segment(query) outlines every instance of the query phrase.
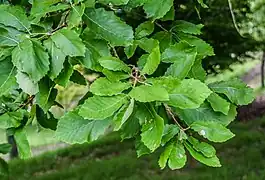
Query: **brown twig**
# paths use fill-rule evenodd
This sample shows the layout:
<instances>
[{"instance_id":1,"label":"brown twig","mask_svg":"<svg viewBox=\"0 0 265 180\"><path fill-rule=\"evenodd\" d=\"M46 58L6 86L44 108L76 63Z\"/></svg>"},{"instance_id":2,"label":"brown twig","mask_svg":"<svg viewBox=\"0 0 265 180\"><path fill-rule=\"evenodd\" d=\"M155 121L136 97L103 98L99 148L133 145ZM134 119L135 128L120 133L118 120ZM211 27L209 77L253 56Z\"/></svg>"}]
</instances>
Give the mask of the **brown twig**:
<instances>
[{"instance_id":1,"label":"brown twig","mask_svg":"<svg viewBox=\"0 0 265 180\"><path fill-rule=\"evenodd\" d=\"M31 104L33 100L35 97L34 95L29 97L27 102L20 105L15 111L19 110L19 109L23 108L29 104Z\"/></svg>"}]
</instances>

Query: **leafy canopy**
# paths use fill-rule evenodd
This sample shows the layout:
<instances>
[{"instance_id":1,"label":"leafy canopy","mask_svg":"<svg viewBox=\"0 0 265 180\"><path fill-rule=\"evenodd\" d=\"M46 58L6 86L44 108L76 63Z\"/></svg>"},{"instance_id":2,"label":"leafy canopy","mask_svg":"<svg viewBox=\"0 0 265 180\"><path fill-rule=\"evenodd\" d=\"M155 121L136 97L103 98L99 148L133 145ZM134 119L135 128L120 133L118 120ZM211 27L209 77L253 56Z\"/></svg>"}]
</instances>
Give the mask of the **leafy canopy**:
<instances>
[{"instance_id":1,"label":"leafy canopy","mask_svg":"<svg viewBox=\"0 0 265 180\"><path fill-rule=\"evenodd\" d=\"M9 135L14 135L17 143L20 158L28 158L31 154L29 144L24 129L34 118L41 127L54 130L58 139L71 144L88 142L98 139L108 130L119 131L122 139L135 139L136 149L138 156L151 153L160 148L164 149L159 160L159 166L164 169L167 165L172 169L180 169L186 164L188 151L195 159L206 165L216 167L221 166L213 146L205 142L205 138L213 142L224 142L230 139L235 135L226 127L232 122L236 115L236 105L244 105L249 103L254 99L252 90L238 80L234 80L227 82L217 82L208 85L204 83L206 76L201 63L206 57L214 55L213 48L199 37L203 24L196 25L175 17L175 11L179 8L173 0L136 0L102 0L94 1L88 0L40 1L34 0L20 2L15 6L6 2L0 6L0 86L0 129L6 129ZM88 87L84 74L88 71L99 74L98 78L90 85L89 91L80 101L78 106L57 120L51 112L52 105L62 107L56 100L59 85L66 87L71 81ZM0 144L0 153L6 153L11 148L6 144ZM205 8L208 6L201 0L193 2Z\"/></svg>"}]
</instances>

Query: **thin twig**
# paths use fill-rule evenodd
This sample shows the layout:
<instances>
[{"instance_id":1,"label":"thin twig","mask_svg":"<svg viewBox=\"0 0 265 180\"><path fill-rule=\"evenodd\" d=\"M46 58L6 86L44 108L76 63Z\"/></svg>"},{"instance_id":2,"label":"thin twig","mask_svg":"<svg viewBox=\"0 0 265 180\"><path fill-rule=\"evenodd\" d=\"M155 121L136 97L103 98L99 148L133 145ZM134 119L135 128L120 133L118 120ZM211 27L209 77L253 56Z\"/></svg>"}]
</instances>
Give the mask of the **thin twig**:
<instances>
[{"instance_id":1,"label":"thin twig","mask_svg":"<svg viewBox=\"0 0 265 180\"><path fill-rule=\"evenodd\" d=\"M20 105L15 111L17 111L22 108L23 108L29 104L32 103L32 99L33 100L35 96L30 96L27 102Z\"/></svg>"}]
</instances>

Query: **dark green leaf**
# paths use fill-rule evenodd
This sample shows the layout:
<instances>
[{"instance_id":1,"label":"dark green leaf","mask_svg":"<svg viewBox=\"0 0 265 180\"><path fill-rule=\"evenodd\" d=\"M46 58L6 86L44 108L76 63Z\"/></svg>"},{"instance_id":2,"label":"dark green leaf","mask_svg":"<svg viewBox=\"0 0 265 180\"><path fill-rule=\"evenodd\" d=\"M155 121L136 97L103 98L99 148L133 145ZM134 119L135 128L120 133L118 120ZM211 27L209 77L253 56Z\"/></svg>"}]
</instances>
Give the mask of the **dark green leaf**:
<instances>
[{"instance_id":1,"label":"dark green leaf","mask_svg":"<svg viewBox=\"0 0 265 180\"><path fill-rule=\"evenodd\" d=\"M83 85L87 85L87 80L85 78L79 71L75 70L74 69L72 76L71 74L70 81L71 81L78 84Z\"/></svg>"}]
</instances>

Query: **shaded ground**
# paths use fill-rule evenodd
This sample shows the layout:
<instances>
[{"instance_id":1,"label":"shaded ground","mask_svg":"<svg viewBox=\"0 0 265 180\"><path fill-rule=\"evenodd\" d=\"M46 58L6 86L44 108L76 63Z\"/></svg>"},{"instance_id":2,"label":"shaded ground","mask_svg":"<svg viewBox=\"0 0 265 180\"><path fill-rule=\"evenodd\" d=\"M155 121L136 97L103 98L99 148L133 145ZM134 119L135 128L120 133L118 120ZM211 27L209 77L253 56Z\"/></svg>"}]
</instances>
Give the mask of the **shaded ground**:
<instances>
[{"instance_id":1,"label":"shaded ground","mask_svg":"<svg viewBox=\"0 0 265 180\"><path fill-rule=\"evenodd\" d=\"M17 160L10 161L10 172L12 172L8 180L42 180L119 180L174 180L178 179L187 180L240 180L260 180L265 179L265 124L265 119L261 119L245 123L240 122L234 123L231 127L232 131L238 136L224 144L216 144L217 151L223 165L223 168L210 168L190 160L185 169L174 171L167 169L162 171L158 168L157 161L160 151L151 156L147 156L137 159L135 154L134 145L129 141L120 143L116 135L110 136L106 139L89 144L71 146L54 152L49 152L37 157L25 161ZM1 180L8 179L2 177Z\"/></svg>"}]
</instances>

